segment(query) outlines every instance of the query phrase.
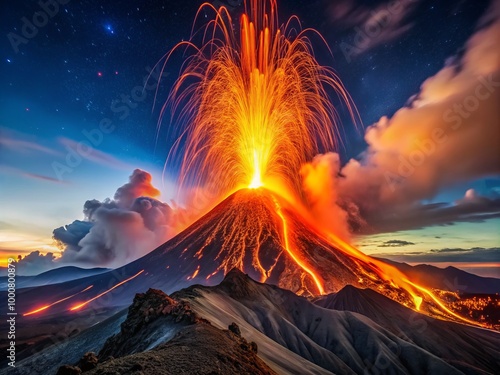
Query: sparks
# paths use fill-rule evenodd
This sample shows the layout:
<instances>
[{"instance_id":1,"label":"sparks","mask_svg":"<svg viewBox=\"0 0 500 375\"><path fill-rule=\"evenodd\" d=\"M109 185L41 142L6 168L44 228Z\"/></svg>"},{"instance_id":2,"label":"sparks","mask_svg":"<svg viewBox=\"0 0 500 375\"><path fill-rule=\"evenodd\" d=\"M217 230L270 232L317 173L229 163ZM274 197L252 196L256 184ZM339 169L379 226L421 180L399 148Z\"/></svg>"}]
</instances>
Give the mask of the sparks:
<instances>
[{"instance_id":1,"label":"sparks","mask_svg":"<svg viewBox=\"0 0 500 375\"><path fill-rule=\"evenodd\" d=\"M133 276L127 279L122 281L111 288L101 293L85 302L81 303L70 308L69 311L73 311L78 310L82 308L90 303L115 289L124 284L130 281L138 276L144 272L146 270L142 270Z\"/></svg>"},{"instance_id":2,"label":"sparks","mask_svg":"<svg viewBox=\"0 0 500 375\"><path fill-rule=\"evenodd\" d=\"M213 10L216 18L209 22L199 43L193 37L190 41L180 43L166 55L167 59L177 50L185 47L194 51L173 87L165 107L170 106L174 115L179 117L179 137L172 148L166 164L182 162L178 187L211 185L212 194L220 198L239 188L280 187L300 196L301 183L297 178L301 166L319 152L332 150L336 144L337 124L336 110L329 99L329 94L336 92L345 103L354 119L355 113L349 95L332 69L320 65L315 58L309 35L321 37L315 30L294 31L301 28L297 17L292 17L285 26L278 26L277 0L247 0L238 31L233 25L233 21L226 7L216 8L207 2L200 8L197 19L202 12Z\"/></svg>"},{"instance_id":3,"label":"sparks","mask_svg":"<svg viewBox=\"0 0 500 375\"><path fill-rule=\"evenodd\" d=\"M50 304L41 307L26 313L22 315L24 316L28 316L33 315L46 310L55 305L65 301L94 287L91 284L90 286L77 293L59 300Z\"/></svg>"}]
</instances>

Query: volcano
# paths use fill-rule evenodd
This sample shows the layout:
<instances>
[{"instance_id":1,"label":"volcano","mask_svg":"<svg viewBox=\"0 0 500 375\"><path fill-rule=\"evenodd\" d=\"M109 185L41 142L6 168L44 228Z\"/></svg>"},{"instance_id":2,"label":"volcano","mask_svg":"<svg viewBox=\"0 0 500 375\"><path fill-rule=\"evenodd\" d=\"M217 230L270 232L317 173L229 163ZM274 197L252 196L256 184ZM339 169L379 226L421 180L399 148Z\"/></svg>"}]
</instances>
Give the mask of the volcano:
<instances>
[{"instance_id":1,"label":"volcano","mask_svg":"<svg viewBox=\"0 0 500 375\"><path fill-rule=\"evenodd\" d=\"M275 285L301 295L310 296L335 292L347 285L373 289L407 306L414 307L414 302L407 291L380 277L382 271L376 263L367 262L333 245L308 223L289 202L267 189L241 189L228 197L208 213L184 231L147 255L118 269L94 276L53 285L27 289L19 291L18 308L27 317L67 313L91 308L102 309L127 306L135 294L151 287L170 293L193 284L217 285L231 269L237 268L256 280Z\"/></svg>"}]
</instances>

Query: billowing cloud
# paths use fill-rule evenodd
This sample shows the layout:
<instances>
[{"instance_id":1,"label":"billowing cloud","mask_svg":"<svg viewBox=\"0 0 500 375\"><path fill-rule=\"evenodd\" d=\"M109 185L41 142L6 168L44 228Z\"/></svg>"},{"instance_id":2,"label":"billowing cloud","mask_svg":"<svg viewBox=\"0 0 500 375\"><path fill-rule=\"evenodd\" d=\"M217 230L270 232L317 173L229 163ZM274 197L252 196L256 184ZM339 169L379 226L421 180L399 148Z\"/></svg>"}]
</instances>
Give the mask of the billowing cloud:
<instances>
[{"instance_id":1,"label":"billowing cloud","mask_svg":"<svg viewBox=\"0 0 500 375\"><path fill-rule=\"evenodd\" d=\"M500 101L500 51L497 46L500 29L500 2L494 2L480 28L470 39L461 58L450 59L442 70L422 84L420 92L409 100L408 105L396 112L392 118L384 117L366 130L365 137L368 147L358 160L352 159L342 168L337 182L324 184L324 189L336 189L333 195L338 197L339 205L348 202L358 208L368 225L363 227L364 232L386 232L461 221L475 221L500 216L500 200L496 197L480 197L471 191L459 202L426 205L421 202L432 198L448 187L467 182L500 174L500 113L497 106ZM337 168L338 161L330 160L331 168Z\"/></svg>"},{"instance_id":2,"label":"billowing cloud","mask_svg":"<svg viewBox=\"0 0 500 375\"><path fill-rule=\"evenodd\" d=\"M115 192L114 199L119 207L130 207L136 198L143 196L154 198L157 198L161 192L152 185L152 176L148 173L137 168L130 177L130 181Z\"/></svg>"},{"instance_id":3,"label":"billowing cloud","mask_svg":"<svg viewBox=\"0 0 500 375\"><path fill-rule=\"evenodd\" d=\"M53 231L53 238L57 241L65 246L76 248L78 248L78 244L89 232L93 225L90 221L84 221L76 220L71 224L67 225L63 227L58 228Z\"/></svg>"},{"instance_id":4,"label":"billowing cloud","mask_svg":"<svg viewBox=\"0 0 500 375\"><path fill-rule=\"evenodd\" d=\"M177 232L178 218L184 214L182 208L178 207L174 210L167 204L155 199L160 195L160 191L152 185L152 177L148 172L136 169L130 177L129 182L117 189L113 199L107 199L101 202L95 199L86 201L83 210L85 220L76 220L71 224L55 229L53 233L54 239L63 246L62 257L56 261L60 264L74 264L88 267L93 266L118 267L146 254L171 237Z\"/></svg>"},{"instance_id":5,"label":"billowing cloud","mask_svg":"<svg viewBox=\"0 0 500 375\"><path fill-rule=\"evenodd\" d=\"M17 274L21 274L25 276L35 275L53 268L57 265L56 256L52 253L43 254L39 251L34 251L29 254L23 257L19 256L18 261L16 265L17 269Z\"/></svg>"},{"instance_id":6,"label":"billowing cloud","mask_svg":"<svg viewBox=\"0 0 500 375\"><path fill-rule=\"evenodd\" d=\"M301 170L301 174L303 182L303 187L309 207L311 213L318 223L322 223L328 229L333 231L338 235L346 239L349 235L348 222L348 215L346 211L339 206L339 198L337 194L338 175L340 168L340 160L337 154L330 153L316 156L312 162L303 166ZM324 194L326 190L330 194Z\"/></svg>"}]
</instances>

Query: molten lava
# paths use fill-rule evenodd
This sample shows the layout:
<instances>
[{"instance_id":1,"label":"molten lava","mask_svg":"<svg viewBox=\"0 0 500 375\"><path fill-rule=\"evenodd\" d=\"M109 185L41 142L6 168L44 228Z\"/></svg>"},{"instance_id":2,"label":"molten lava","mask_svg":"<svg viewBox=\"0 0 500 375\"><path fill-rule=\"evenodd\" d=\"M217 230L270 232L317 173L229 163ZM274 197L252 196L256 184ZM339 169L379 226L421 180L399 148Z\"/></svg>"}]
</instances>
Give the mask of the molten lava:
<instances>
[{"instance_id":1,"label":"molten lava","mask_svg":"<svg viewBox=\"0 0 500 375\"><path fill-rule=\"evenodd\" d=\"M46 310L53 306L63 302L71 298L88 290L92 288L93 286L94 285L90 285L90 286L77 293L74 294L49 304L23 314L23 316L28 316L33 315Z\"/></svg>"},{"instance_id":2,"label":"molten lava","mask_svg":"<svg viewBox=\"0 0 500 375\"><path fill-rule=\"evenodd\" d=\"M134 275L118 283L112 287L108 289L94 297L82 303L80 303L70 308L70 311L73 311L78 310L84 307L93 301L101 297L117 288L126 283L134 279L144 272L146 270L141 270L141 271Z\"/></svg>"},{"instance_id":3,"label":"molten lava","mask_svg":"<svg viewBox=\"0 0 500 375\"><path fill-rule=\"evenodd\" d=\"M185 46L195 51L189 58L168 99L174 113L179 114L177 123L181 124L179 137L171 151L167 163L182 162L179 187L203 186L219 197L223 197L239 188L246 187L257 188L263 186L276 190L282 184L286 191L281 193L300 195L301 183L298 178L300 167L318 153L332 149L335 144L337 114L328 94L335 93L344 101L353 117L354 112L349 95L332 69L320 65L314 56L310 35L322 37L312 30L300 31L300 23L296 17L291 18L285 26L278 26L277 0L250 0L245 2L246 11L241 20L239 30L233 28L233 21L225 6L217 10L207 2L199 10L214 11L216 17L208 23L198 44L193 40L178 44L173 51Z\"/></svg>"}]
</instances>

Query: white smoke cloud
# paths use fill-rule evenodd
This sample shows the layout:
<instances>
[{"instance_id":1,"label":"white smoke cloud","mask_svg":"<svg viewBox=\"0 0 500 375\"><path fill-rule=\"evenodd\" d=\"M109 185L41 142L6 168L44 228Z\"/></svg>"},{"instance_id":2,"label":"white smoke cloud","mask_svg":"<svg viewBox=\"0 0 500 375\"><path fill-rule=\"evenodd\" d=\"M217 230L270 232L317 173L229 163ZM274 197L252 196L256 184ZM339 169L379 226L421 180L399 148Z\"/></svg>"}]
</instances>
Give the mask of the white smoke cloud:
<instances>
[{"instance_id":1,"label":"white smoke cloud","mask_svg":"<svg viewBox=\"0 0 500 375\"><path fill-rule=\"evenodd\" d=\"M34 251L29 254L23 257L19 256L18 261L16 265L16 274L23 276L28 276L35 275L53 268L57 265L57 257L51 252L43 254L39 251Z\"/></svg>"},{"instance_id":2,"label":"white smoke cloud","mask_svg":"<svg viewBox=\"0 0 500 375\"><path fill-rule=\"evenodd\" d=\"M128 183L117 189L113 200L108 199L103 202L96 200L90 200L85 203L84 208L85 222L75 221L72 225L54 230L54 237L65 245L59 262L66 264L79 264L89 266L117 267L139 258L166 241L175 234L175 214L169 205L156 199L160 195L160 191L152 185L152 176L147 172L137 169L131 175ZM79 230L82 226L87 226L88 232Z\"/></svg>"}]
</instances>

